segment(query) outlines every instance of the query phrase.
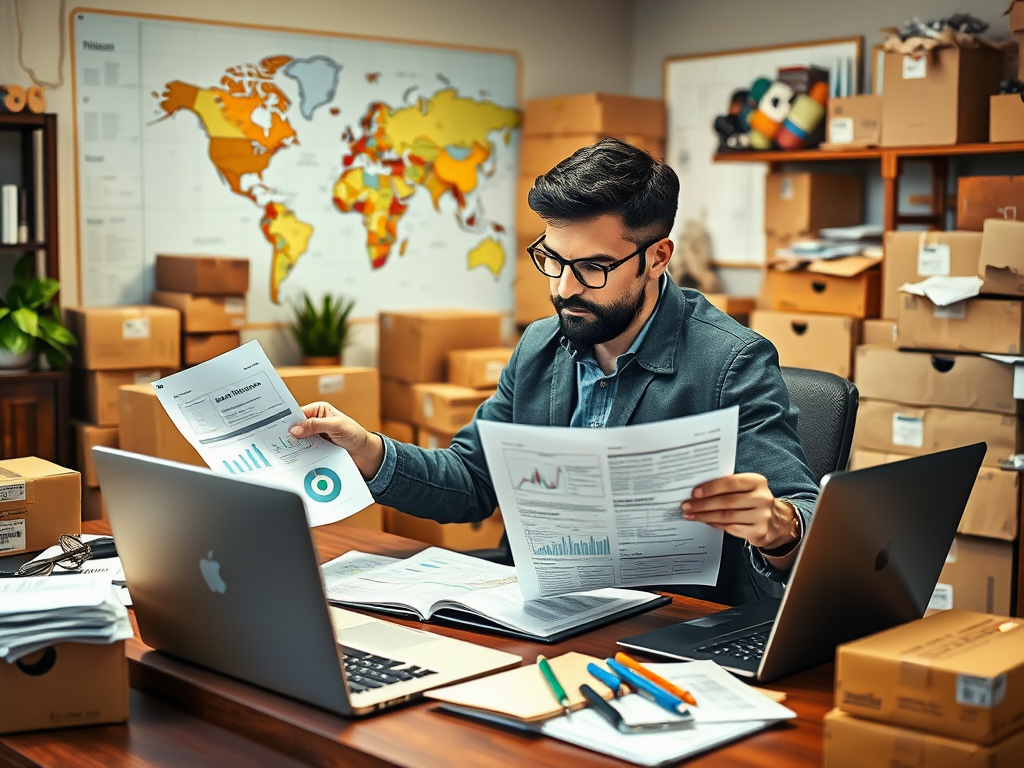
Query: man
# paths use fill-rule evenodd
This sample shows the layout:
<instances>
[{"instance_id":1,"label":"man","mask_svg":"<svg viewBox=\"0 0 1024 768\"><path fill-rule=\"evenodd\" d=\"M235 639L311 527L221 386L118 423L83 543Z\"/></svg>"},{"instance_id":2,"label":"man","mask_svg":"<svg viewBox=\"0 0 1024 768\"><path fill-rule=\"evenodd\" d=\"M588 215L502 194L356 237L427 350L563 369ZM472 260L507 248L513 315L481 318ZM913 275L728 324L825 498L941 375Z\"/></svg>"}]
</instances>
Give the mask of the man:
<instances>
[{"instance_id":1,"label":"man","mask_svg":"<svg viewBox=\"0 0 1024 768\"><path fill-rule=\"evenodd\" d=\"M676 287L665 272L674 248L668 236L676 213L679 183L672 169L641 151L613 138L578 152L535 181L528 203L546 222L545 232L528 249L536 267L548 277L557 315L529 325L500 379L497 392L479 408L475 418L526 424L592 428L658 421L739 405L736 474L704 483L680 507L684 517L725 531L722 566L716 587L674 587L672 591L733 606L778 592L808 523L817 491L795 431L796 419L772 344L711 306L699 292ZM462 428L447 450L425 450L371 433L325 403L305 406L306 419L291 430L298 437L320 432L349 451L377 501L440 522L472 522L490 516L497 503L475 423Z\"/></svg>"}]
</instances>

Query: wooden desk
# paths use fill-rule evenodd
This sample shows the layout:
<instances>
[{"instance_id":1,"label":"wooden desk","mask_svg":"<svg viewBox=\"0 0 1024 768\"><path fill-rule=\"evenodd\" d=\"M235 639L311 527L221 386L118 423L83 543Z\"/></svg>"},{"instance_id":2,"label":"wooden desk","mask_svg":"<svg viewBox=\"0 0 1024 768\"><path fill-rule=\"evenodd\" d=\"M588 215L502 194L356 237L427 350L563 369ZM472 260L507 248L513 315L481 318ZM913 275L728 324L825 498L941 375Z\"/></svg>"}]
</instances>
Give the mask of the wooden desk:
<instances>
[{"instance_id":1,"label":"wooden desk","mask_svg":"<svg viewBox=\"0 0 1024 768\"><path fill-rule=\"evenodd\" d=\"M515 765L546 766L623 766L622 762L544 737L529 737L435 711L433 703L423 702L364 719L348 720L152 651L137 638L128 643L132 688L180 708L210 724L223 728L306 763L316 765L485 767ZM782 724L688 762L686 766L821 766L822 757L822 716L831 708L833 676L831 664L771 685L790 694L786 704L799 714L794 723ZM676 596L673 604L553 646L438 626L401 621L426 630L506 650L531 661L540 652L552 657L573 649L602 657L614 653L617 638L705 615L718 606ZM353 548L402 558L423 549L427 545L387 534L333 526L314 529L322 562ZM88 532L108 532L105 523L86 523Z\"/></svg>"}]
</instances>

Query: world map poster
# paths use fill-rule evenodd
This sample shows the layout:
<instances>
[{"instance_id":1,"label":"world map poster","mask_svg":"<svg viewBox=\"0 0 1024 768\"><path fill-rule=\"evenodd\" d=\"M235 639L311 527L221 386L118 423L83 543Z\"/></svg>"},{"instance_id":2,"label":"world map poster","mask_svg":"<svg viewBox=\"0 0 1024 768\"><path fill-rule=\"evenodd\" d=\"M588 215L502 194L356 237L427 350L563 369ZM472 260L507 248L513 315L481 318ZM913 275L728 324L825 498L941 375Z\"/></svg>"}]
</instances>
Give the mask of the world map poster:
<instances>
[{"instance_id":1,"label":"world map poster","mask_svg":"<svg viewBox=\"0 0 1024 768\"><path fill-rule=\"evenodd\" d=\"M520 118L517 102L517 60L515 54L117 14L83 11L73 14L73 36L78 184L81 304L91 306L147 303L152 292L156 254L235 256L250 259L249 323L282 322L299 296L332 293L356 299L355 315L370 316L380 310L448 306L510 310L513 302L515 188Z\"/></svg>"}]
</instances>

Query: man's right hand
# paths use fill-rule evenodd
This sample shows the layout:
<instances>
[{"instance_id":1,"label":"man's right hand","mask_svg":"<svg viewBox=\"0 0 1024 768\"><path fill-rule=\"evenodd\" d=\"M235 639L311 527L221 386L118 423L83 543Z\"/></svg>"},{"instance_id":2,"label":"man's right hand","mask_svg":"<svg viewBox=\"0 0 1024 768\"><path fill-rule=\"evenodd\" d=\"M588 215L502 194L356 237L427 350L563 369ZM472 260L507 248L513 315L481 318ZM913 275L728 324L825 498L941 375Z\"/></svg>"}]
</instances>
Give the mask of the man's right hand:
<instances>
[{"instance_id":1,"label":"man's right hand","mask_svg":"<svg viewBox=\"0 0 1024 768\"><path fill-rule=\"evenodd\" d=\"M326 402L315 402L302 407L306 419L291 427L289 433L298 439L316 434L345 449L352 457L354 462L364 479L368 480L373 478L381 468L384 458L384 444L379 435L369 432L358 423Z\"/></svg>"}]
</instances>

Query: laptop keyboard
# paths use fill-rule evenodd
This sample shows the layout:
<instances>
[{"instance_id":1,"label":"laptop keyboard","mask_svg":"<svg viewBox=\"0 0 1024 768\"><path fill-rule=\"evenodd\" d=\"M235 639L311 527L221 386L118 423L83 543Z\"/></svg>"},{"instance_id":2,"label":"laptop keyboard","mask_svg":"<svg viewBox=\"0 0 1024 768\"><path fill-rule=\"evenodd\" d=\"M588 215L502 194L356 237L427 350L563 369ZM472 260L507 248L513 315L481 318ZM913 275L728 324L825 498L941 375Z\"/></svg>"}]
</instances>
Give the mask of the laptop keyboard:
<instances>
[{"instance_id":1,"label":"laptop keyboard","mask_svg":"<svg viewBox=\"0 0 1024 768\"><path fill-rule=\"evenodd\" d=\"M346 646L341 646L342 650L346 675L351 693L358 693L404 681L436 674L435 670L409 665L405 662L376 655Z\"/></svg>"},{"instance_id":2,"label":"laptop keyboard","mask_svg":"<svg viewBox=\"0 0 1024 768\"><path fill-rule=\"evenodd\" d=\"M746 661L759 660L763 654L770 634L770 629L761 631L730 640L699 647L697 651L716 656L734 658Z\"/></svg>"}]
</instances>

